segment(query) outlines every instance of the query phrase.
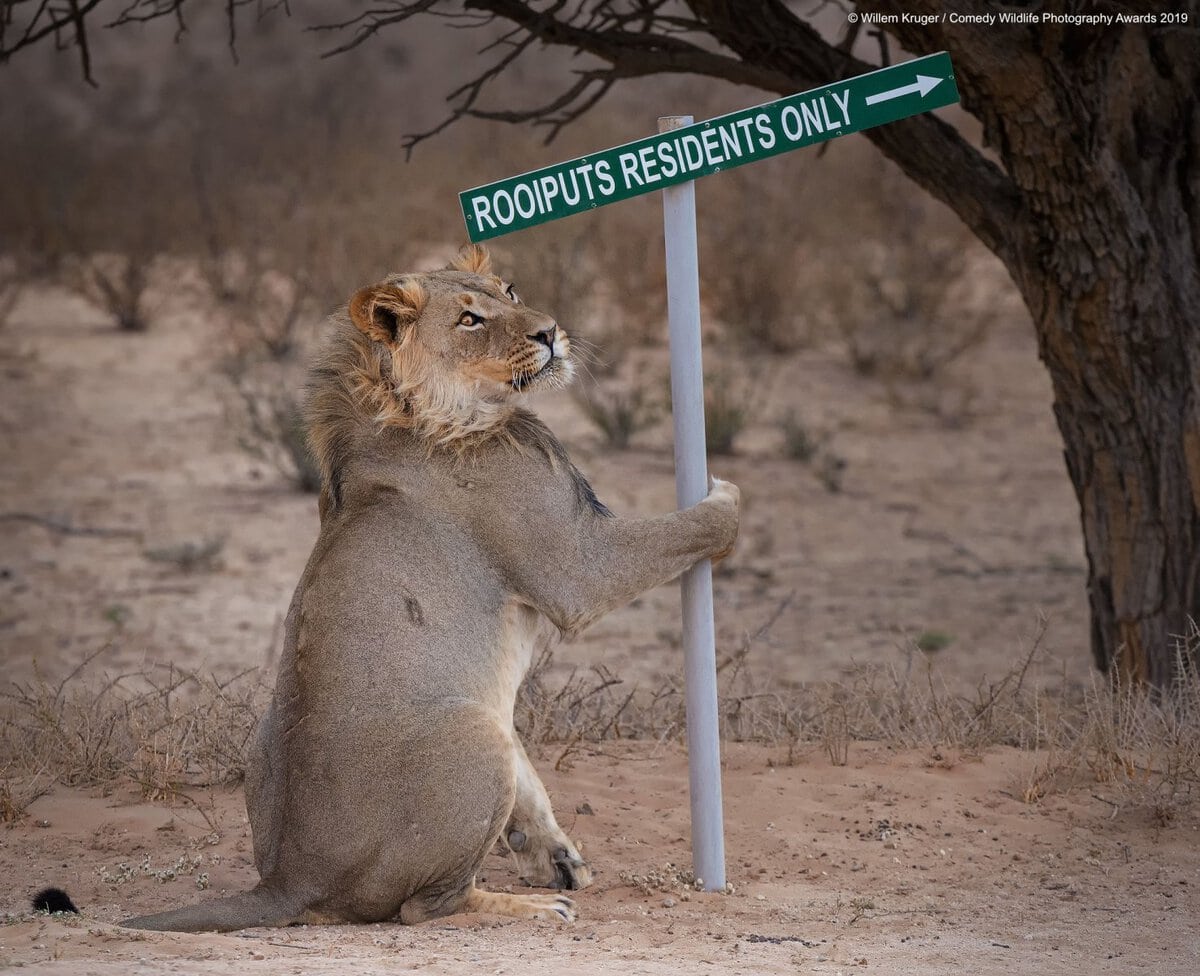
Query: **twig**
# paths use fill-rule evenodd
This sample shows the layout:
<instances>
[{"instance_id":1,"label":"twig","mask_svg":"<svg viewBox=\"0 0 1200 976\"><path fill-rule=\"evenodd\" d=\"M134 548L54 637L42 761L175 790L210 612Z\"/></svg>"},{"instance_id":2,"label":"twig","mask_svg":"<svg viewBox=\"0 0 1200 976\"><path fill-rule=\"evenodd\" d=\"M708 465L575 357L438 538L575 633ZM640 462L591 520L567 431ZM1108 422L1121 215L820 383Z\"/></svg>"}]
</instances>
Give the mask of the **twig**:
<instances>
[{"instance_id":1,"label":"twig","mask_svg":"<svg viewBox=\"0 0 1200 976\"><path fill-rule=\"evenodd\" d=\"M0 513L0 520L23 521L31 523L61 534L113 538L132 538L140 541L143 537L141 530L91 526L78 526L67 520L34 513L17 511Z\"/></svg>"}]
</instances>

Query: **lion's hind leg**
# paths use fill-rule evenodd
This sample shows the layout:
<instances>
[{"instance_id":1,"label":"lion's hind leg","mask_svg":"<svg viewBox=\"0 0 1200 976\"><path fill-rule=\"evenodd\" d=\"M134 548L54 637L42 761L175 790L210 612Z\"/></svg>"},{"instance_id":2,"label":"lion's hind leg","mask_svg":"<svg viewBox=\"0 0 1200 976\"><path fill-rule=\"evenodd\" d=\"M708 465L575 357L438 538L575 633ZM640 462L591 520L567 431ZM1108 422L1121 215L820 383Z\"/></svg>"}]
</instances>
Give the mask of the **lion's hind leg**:
<instances>
[{"instance_id":1,"label":"lion's hind leg","mask_svg":"<svg viewBox=\"0 0 1200 976\"><path fill-rule=\"evenodd\" d=\"M475 887L473 878L466 888L449 896L443 891L419 891L404 902L400 910L400 920L405 924L414 924L457 913L477 912L502 915L519 918L573 922L576 917L573 901L564 895L518 895L485 891Z\"/></svg>"}]
</instances>

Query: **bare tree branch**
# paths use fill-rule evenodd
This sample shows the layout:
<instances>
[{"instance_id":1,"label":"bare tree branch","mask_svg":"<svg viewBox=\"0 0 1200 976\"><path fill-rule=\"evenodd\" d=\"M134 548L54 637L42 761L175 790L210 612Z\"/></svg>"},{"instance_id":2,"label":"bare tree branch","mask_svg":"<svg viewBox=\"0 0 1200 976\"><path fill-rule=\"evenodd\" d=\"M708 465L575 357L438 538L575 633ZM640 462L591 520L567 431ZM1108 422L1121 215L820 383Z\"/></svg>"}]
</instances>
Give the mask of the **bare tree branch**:
<instances>
[{"instance_id":1,"label":"bare tree branch","mask_svg":"<svg viewBox=\"0 0 1200 976\"><path fill-rule=\"evenodd\" d=\"M0 64L19 51L51 38L59 50L73 46L78 50L82 75L89 84L96 85L92 70L89 29L94 26L101 4L114 7L112 0L67 0L63 3L52 0L0 0ZM176 40L187 30L183 12L188 0L125 0L113 19L100 25L106 29L167 18L175 19L177 25ZM254 6L259 20L279 9L289 14L288 0L224 0L229 46L236 62L237 20L241 8Z\"/></svg>"},{"instance_id":2,"label":"bare tree branch","mask_svg":"<svg viewBox=\"0 0 1200 976\"><path fill-rule=\"evenodd\" d=\"M493 62L449 94L450 111L439 125L407 138L408 151L465 116L546 127L548 140L596 104L618 81L661 73L696 74L784 95L878 68L851 55L852 33L840 44L830 42L780 0L758 0L754 4L732 0L560 0L536 5L518 0L376 0L354 16L309 28L343 35L326 56L343 53L365 43L381 31L420 16L436 16L457 27L482 31L501 26L480 53L503 49ZM971 146L952 126L928 114L867 131L865 135L927 191L953 208L990 249L1011 265L1019 235L1020 193L1000 167ZM70 0L66 7L43 0L0 0L0 60L52 34L61 45L67 37L79 50L85 76L91 78L86 19L103 0ZM564 48L597 59L556 95L529 106L488 107L484 101L490 84L537 44ZM912 27L900 22L883 28L910 51L921 53L960 43L962 34L940 24ZM172 16L184 31L184 0L124 0L112 26ZM961 87L965 107L988 123L986 82L966 67ZM230 46L236 45L238 9L254 4L260 16L287 3L282 0L224 0ZM862 9L891 14L906 9L934 10L943 0L903 4L890 0L862 0ZM17 8L34 8L21 33L11 34L11 23ZM890 58L886 34L874 32L884 63Z\"/></svg>"},{"instance_id":3,"label":"bare tree branch","mask_svg":"<svg viewBox=\"0 0 1200 976\"><path fill-rule=\"evenodd\" d=\"M465 116L546 125L551 140L561 128L588 110L618 81L660 73L693 73L784 95L878 68L851 55L848 43L832 44L779 0L761 0L751 6L736 0L690 0L683 5L651 0L630 3L562 1L536 8L518 0L468 0L466 7L487 24L506 24L510 28L483 50L503 44L511 46L501 58L447 96L453 108L442 123L407 140L408 150ZM928 114L867 131L866 135L922 187L955 210L988 247L1010 264L1020 237L1020 195L1003 170L968 143L952 126ZM557 96L534 106L490 109L481 104L489 85L536 42L594 56L601 65L585 71ZM465 17L462 8L434 0L382 2L361 16L355 35L329 53L353 49L379 30L424 14L448 17ZM916 35L894 32L904 45L918 54L942 42L941 33L932 32L918 45ZM900 4L879 1L866 5L883 12L898 12ZM890 58L886 34L877 36L884 63Z\"/></svg>"}]
</instances>

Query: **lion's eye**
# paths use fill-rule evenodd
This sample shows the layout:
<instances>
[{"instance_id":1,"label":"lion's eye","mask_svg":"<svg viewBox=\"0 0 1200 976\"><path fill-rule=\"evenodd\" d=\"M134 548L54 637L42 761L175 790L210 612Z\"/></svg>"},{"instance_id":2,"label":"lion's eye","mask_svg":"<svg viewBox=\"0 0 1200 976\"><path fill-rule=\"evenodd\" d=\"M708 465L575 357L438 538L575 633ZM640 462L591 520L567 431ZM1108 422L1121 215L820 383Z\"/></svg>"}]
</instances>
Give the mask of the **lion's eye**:
<instances>
[{"instance_id":1,"label":"lion's eye","mask_svg":"<svg viewBox=\"0 0 1200 976\"><path fill-rule=\"evenodd\" d=\"M506 289L506 295L516 304L521 304L521 300L512 285L509 285Z\"/></svg>"},{"instance_id":2,"label":"lion's eye","mask_svg":"<svg viewBox=\"0 0 1200 976\"><path fill-rule=\"evenodd\" d=\"M458 327L465 330L472 331L483 328L485 320L481 316L469 311L464 311L457 322Z\"/></svg>"}]
</instances>

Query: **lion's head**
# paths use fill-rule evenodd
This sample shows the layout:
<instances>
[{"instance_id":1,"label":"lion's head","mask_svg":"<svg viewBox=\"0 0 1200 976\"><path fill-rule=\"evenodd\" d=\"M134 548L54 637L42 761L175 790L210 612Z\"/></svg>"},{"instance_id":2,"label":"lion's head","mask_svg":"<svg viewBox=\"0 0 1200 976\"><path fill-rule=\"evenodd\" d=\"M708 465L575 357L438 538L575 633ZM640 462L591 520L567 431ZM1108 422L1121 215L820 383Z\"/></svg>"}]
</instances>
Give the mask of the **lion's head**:
<instances>
[{"instance_id":1,"label":"lion's head","mask_svg":"<svg viewBox=\"0 0 1200 976\"><path fill-rule=\"evenodd\" d=\"M380 344L391 354L397 396L416 400L410 407L435 427L444 428L468 420L471 413L508 402L512 395L544 385L563 384L572 374L569 339L551 316L524 306L512 285L492 273L489 254L483 247L470 246L444 271L389 276L383 283L360 289L349 302L350 321L370 340Z\"/></svg>"},{"instance_id":2,"label":"lion's head","mask_svg":"<svg viewBox=\"0 0 1200 976\"><path fill-rule=\"evenodd\" d=\"M512 285L493 274L487 250L468 245L448 267L434 271L394 275L356 292L314 371L309 408L309 439L327 477L334 462L330 459L353 426L363 422L409 429L433 445L461 444L505 427L521 394L539 388L565 385L573 375L569 338L552 317L523 304Z\"/></svg>"}]
</instances>

